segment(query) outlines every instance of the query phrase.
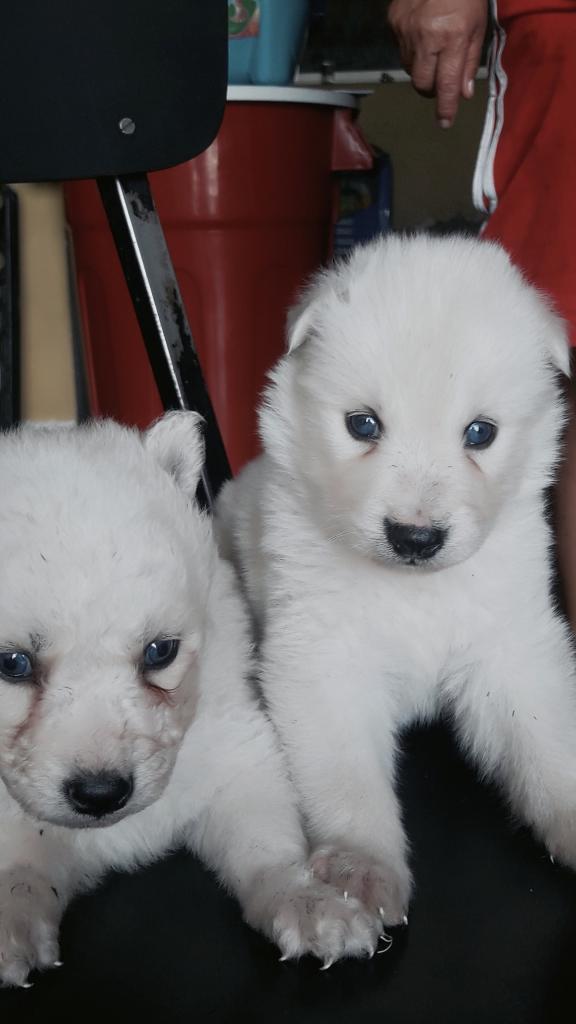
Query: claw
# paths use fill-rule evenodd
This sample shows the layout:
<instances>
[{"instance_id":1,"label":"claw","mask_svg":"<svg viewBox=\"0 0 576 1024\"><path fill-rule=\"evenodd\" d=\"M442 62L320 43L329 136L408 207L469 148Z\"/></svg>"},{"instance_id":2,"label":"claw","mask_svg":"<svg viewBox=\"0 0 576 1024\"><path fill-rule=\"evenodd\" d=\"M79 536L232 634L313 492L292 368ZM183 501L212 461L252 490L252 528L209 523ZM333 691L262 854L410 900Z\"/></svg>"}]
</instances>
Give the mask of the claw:
<instances>
[{"instance_id":1,"label":"claw","mask_svg":"<svg viewBox=\"0 0 576 1024\"><path fill-rule=\"evenodd\" d=\"M63 961L59 960L55 960L57 961L54 961L53 966L55 968L59 968L64 966Z\"/></svg>"},{"instance_id":2,"label":"claw","mask_svg":"<svg viewBox=\"0 0 576 1024\"><path fill-rule=\"evenodd\" d=\"M404 915L402 921L402 922L404 926L408 926L408 916L406 915Z\"/></svg>"},{"instance_id":3,"label":"claw","mask_svg":"<svg viewBox=\"0 0 576 1024\"><path fill-rule=\"evenodd\" d=\"M384 932L378 938L385 943L385 948L377 951L377 955L381 955L388 952L391 948L393 944L393 938Z\"/></svg>"},{"instance_id":4,"label":"claw","mask_svg":"<svg viewBox=\"0 0 576 1024\"><path fill-rule=\"evenodd\" d=\"M345 890L343 894L344 901L346 902L348 901L348 897L349 895L347 890Z\"/></svg>"},{"instance_id":5,"label":"claw","mask_svg":"<svg viewBox=\"0 0 576 1024\"><path fill-rule=\"evenodd\" d=\"M325 971L329 969L333 964L334 963L333 959L330 959L325 961L323 965L320 969L320 971Z\"/></svg>"},{"instance_id":6,"label":"claw","mask_svg":"<svg viewBox=\"0 0 576 1024\"><path fill-rule=\"evenodd\" d=\"M550 861L554 866L555 862L555 859L553 855L551 853L549 856Z\"/></svg>"},{"instance_id":7,"label":"claw","mask_svg":"<svg viewBox=\"0 0 576 1024\"><path fill-rule=\"evenodd\" d=\"M289 958L288 955L284 954L279 958L279 962L282 963L288 961ZM56 963L55 966L57 966Z\"/></svg>"},{"instance_id":8,"label":"claw","mask_svg":"<svg viewBox=\"0 0 576 1024\"><path fill-rule=\"evenodd\" d=\"M25 981L20 987L23 989L29 989L33 987L33 983L28 981Z\"/></svg>"},{"instance_id":9,"label":"claw","mask_svg":"<svg viewBox=\"0 0 576 1024\"><path fill-rule=\"evenodd\" d=\"M384 918L385 914L384 908L381 905L378 909L378 910L380 917Z\"/></svg>"}]
</instances>

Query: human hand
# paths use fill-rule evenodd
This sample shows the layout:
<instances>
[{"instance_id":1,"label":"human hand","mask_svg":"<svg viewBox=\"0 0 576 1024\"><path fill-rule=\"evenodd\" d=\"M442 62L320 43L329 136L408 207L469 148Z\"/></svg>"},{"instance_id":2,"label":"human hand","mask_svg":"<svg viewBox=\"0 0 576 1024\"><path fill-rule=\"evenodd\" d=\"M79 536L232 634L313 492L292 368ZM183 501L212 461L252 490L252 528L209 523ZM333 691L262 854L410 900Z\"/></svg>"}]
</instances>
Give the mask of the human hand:
<instances>
[{"instance_id":1,"label":"human hand","mask_svg":"<svg viewBox=\"0 0 576 1024\"><path fill-rule=\"evenodd\" d=\"M458 108L460 97L471 98L474 90L474 78L478 68L486 29L488 8L487 0L392 0L387 17L398 39L402 61L410 75L414 86L421 93L436 96L436 112L440 126L447 128L453 124Z\"/></svg>"}]
</instances>

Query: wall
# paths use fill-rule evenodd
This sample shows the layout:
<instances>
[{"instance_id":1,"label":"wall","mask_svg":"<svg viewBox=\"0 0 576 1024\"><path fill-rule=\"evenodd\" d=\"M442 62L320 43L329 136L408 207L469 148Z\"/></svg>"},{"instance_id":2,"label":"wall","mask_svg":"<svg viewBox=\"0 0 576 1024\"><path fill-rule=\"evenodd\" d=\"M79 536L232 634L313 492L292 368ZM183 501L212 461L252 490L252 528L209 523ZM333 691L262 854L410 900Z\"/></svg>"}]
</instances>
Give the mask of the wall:
<instances>
[{"instance_id":1,"label":"wall","mask_svg":"<svg viewBox=\"0 0 576 1024\"><path fill-rule=\"evenodd\" d=\"M15 185L19 200L21 301L21 341L22 419L37 421L74 419L76 414L71 322L69 313L64 212L60 186L48 184Z\"/></svg>"},{"instance_id":2,"label":"wall","mask_svg":"<svg viewBox=\"0 0 576 1024\"><path fill-rule=\"evenodd\" d=\"M419 96L408 82L384 84L363 100L359 123L370 141L392 156L394 171L394 228L399 229L411 228L430 220L446 220L456 215L475 216L471 198L471 186L476 154L482 129L486 99L486 81L476 82L475 97L470 101L462 101L454 128L443 130L436 125L433 101Z\"/></svg>"}]
</instances>

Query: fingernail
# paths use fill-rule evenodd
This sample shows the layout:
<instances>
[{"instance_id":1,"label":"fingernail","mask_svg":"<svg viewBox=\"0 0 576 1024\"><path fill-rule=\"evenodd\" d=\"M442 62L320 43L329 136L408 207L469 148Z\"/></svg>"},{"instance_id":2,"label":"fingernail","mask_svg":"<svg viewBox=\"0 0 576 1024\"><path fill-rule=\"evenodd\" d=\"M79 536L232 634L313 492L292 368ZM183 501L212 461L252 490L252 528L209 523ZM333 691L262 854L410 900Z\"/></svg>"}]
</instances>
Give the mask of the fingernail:
<instances>
[{"instance_id":1,"label":"fingernail","mask_svg":"<svg viewBox=\"0 0 576 1024\"><path fill-rule=\"evenodd\" d=\"M468 81L467 88L468 96L471 98L474 94L474 80L472 79Z\"/></svg>"},{"instance_id":2,"label":"fingernail","mask_svg":"<svg viewBox=\"0 0 576 1024\"><path fill-rule=\"evenodd\" d=\"M451 121L447 119L440 119L439 122L439 126L443 129L447 129L451 127Z\"/></svg>"}]
</instances>

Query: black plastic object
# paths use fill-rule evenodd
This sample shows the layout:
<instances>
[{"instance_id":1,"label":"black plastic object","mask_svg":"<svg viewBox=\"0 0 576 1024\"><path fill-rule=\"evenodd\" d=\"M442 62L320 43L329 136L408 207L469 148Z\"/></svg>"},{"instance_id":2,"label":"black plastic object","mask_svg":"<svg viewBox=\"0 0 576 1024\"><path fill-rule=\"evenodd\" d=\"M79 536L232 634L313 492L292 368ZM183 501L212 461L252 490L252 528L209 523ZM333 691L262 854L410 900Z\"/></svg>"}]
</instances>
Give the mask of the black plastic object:
<instances>
[{"instance_id":1,"label":"black plastic object","mask_svg":"<svg viewBox=\"0 0 576 1024\"><path fill-rule=\"evenodd\" d=\"M227 79L227 0L4 0L0 0L0 93L4 98L1 121L0 182L89 178L160 169L186 161L205 149L216 135L224 109Z\"/></svg>"},{"instance_id":2,"label":"black plastic object","mask_svg":"<svg viewBox=\"0 0 576 1024\"><path fill-rule=\"evenodd\" d=\"M0 187L0 428L6 428L16 424L20 416L20 381L19 290L18 201L15 192L7 187Z\"/></svg>"}]
</instances>

